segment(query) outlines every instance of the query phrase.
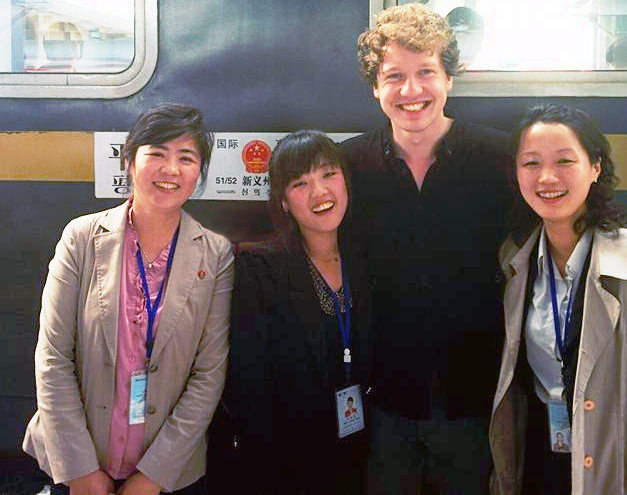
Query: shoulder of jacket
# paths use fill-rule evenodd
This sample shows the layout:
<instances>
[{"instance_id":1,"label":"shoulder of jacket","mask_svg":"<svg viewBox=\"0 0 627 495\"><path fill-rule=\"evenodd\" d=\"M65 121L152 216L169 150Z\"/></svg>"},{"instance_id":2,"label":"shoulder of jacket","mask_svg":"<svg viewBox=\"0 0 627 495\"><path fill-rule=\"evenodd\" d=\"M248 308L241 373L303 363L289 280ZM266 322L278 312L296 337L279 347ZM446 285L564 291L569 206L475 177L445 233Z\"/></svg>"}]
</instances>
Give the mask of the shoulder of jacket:
<instances>
[{"instance_id":1,"label":"shoulder of jacket","mask_svg":"<svg viewBox=\"0 0 627 495\"><path fill-rule=\"evenodd\" d=\"M237 254L238 258L249 260L257 259L258 260L265 260L269 262L283 258L288 256L287 248L279 236L275 236L270 239L256 242L246 242L238 244L238 250Z\"/></svg>"},{"instance_id":2,"label":"shoulder of jacket","mask_svg":"<svg viewBox=\"0 0 627 495\"><path fill-rule=\"evenodd\" d=\"M500 265L502 269L506 269L508 267L511 260L520 249L520 247L516 244L511 236L508 236L506 240L502 244L499 249L498 254L499 265Z\"/></svg>"},{"instance_id":3,"label":"shoulder of jacket","mask_svg":"<svg viewBox=\"0 0 627 495\"><path fill-rule=\"evenodd\" d=\"M110 217L118 215L122 213L120 210L124 208L124 204L117 207L93 213L80 216L73 219L69 222L64 229L64 233L67 235L72 235L73 237L88 236L92 236L98 233L99 229Z\"/></svg>"},{"instance_id":4,"label":"shoulder of jacket","mask_svg":"<svg viewBox=\"0 0 627 495\"><path fill-rule=\"evenodd\" d=\"M187 223L187 228L192 234L192 236L196 238L201 237L205 238L209 246L214 247L219 252L228 250L232 250L232 245L228 238L205 227L199 222L186 212L183 211L183 221Z\"/></svg>"},{"instance_id":5,"label":"shoulder of jacket","mask_svg":"<svg viewBox=\"0 0 627 495\"><path fill-rule=\"evenodd\" d=\"M618 279L627 280L627 229L621 227L616 234L608 232L596 231L593 243L593 250L598 254L599 270L600 274Z\"/></svg>"}]
</instances>

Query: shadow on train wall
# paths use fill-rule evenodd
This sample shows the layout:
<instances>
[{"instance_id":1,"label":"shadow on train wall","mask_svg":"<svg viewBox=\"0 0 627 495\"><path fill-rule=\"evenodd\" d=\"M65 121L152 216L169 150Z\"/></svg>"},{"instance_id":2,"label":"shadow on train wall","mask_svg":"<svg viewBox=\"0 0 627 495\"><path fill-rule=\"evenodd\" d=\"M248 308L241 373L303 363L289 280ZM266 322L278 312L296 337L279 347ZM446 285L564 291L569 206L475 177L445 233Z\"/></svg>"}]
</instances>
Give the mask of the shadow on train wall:
<instances>
[{"instance_id":1,"label":"shadow on train wall","mask_svg":"<svg viewBox=\"0 0 627 495\"><path fill-rule=\"evenodd\" d=\"M155 75L143 90L128 98L117 100L0 99L0 131L126 131L142 110L164 101L178 101L193 104L202 109L209 127L214 131L279 132L316 127L328 132L359 132L384 122L368 87L358 76L355 41L368 22L368 0L297 2L290 0L269 0L264 2L213 0L206 1L180 0L176 2L159 2L159 57ZM37 180L0 180L0 216L3 228L0 240L0 381L0 461L20 456L20 446L26 422L34 410L33 356L42 285L53 250L64 225L73 217L119 204L117 200L95 199L93 183ZM270 226L263 202L193 201L186 208L203 224L236 240L251 239L268 233ZM450 98L447 110L454 115L507 130L525 108L548 98L457 98ZM605 133L626 134L625 98L568 98L549 99L581 108L591 114ZM2 169L22 166L1 154Z\"/></svg>"}]
</instances>

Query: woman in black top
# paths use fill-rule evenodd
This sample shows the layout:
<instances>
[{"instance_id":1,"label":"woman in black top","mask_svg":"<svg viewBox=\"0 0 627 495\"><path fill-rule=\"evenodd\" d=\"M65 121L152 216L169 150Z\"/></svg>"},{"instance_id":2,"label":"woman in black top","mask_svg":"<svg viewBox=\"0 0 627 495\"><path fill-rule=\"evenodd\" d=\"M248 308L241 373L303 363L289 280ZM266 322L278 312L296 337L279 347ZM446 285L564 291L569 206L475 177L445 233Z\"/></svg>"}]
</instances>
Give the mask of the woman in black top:
<instances>
[{"instance_id":1,"label":"woman in black top","mask_svg":"<svg viewBox=\"0 0 627 495\"><path fill-rule=\"evenodd\" d=\"M350 248L341 232L349 207L349 187L344 162L334 142L320 132L304 130L289 135L280 141L273 152L270 168L271 189L270 210L279 233L274 239L242 249L237 256L231 334L231 367L224 401L240 427L240 451L243 464L239 470L242 493L363 493L362 476L367 449L364 421L365 392L368 388L371 341L368 322L368 285L363 257ZM345 416L348 397L353 399L354 414Z\"/></svg>"}]
</instances>

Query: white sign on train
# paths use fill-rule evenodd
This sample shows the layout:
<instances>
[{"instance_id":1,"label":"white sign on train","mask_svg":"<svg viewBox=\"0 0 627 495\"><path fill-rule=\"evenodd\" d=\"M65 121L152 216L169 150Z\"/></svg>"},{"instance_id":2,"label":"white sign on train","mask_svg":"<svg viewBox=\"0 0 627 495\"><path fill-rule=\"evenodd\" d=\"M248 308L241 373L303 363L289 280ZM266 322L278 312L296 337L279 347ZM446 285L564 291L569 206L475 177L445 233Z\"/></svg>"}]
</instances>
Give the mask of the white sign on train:
<instances>
[{"instance_id":1,"label":"white sign on train","mask_svg":"<svg viewBox=\"0 0 627 495\"><path fill-rule=\"evenodd\" d=\"M197 199L226 200L268 200L270 188L268 173L268 165L272 150L276 143L288 133L233 133L216 133L204 189L198 189L191 198ZM95 132L94 138L95 196L99 198L124 198L130 194L131 188L127 173L121 161L121 153L127 132ZM339 142L357 134L355 133L328 133L329 138Z\"/></svg>"}]
</instances>

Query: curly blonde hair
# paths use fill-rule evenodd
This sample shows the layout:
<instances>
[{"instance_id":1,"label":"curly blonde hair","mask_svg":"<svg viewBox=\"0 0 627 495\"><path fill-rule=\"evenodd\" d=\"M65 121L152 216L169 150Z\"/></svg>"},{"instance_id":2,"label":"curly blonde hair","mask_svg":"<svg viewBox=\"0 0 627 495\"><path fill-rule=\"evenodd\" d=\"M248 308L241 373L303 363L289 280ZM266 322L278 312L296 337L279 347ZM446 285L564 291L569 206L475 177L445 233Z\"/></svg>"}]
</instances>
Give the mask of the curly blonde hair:
<instances>
[{"instance_id":1,"label":"curly blonde hair","mask_svg":"<svg viewBox=\"0 0 627 495\"><path fill-rule=\"evenodd\" d=\"M410 3L382 10L377 17L375 26L362 33L357 40L358 56L361 74L372 86L376 86L379 68L383 60L386 46L391 42L395 42L415 52L433 51L440 54L440 58L447 75L452 76L461 74L465 69L459 59L459 51L455 35L446 20L423 5L416 3Z\"/></svg>"}]
</instances>

